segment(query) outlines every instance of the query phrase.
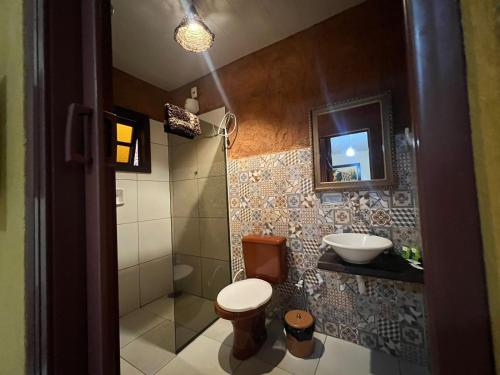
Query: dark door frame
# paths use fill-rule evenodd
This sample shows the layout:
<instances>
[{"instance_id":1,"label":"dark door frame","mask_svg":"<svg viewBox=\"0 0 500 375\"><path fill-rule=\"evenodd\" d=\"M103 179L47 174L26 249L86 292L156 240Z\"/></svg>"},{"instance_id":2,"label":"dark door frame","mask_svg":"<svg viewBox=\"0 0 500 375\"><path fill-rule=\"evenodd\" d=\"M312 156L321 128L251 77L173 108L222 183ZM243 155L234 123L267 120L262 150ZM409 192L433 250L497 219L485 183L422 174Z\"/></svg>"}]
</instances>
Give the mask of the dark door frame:
<instances>
[{"instance_id":1,"label":"dark door frame","mask_svg":"<svg viewBox=\"0 0 500 375\"><path fill-rule=\"evenodd\" d=\"M419 203L426 260L425 289L429 326L430 351L433 374L493 374L493 356L474 171L468 107L465 63L459 4L457 0L403 0L405 10L409 85L412 119L415 130ZM86 260L79 238L65 238L60 218L61 203L69 204L68 209L78 208L78 202L66 201L56 194L64 193L57 185L64 181L69 189L78 189L79 177L75 175L76 181L60 180L53 159L63 144L61 125L66 115L66 96L83 97L82 82L61 82L62 77L74 77L70 71L79 65L71 57L80 53L81 36L72 33L72 24L81 22L82 3L57 0L27 0L25 4L26 30L26 132L27 136L26 181L26 227L27 367L29 373L58 373L69 368L86 374L88 367L87 323L86 304ZM105 332L102 343L115 333ZM116 298L116 289L107 291ZM93 339L98 345L99 337L94 335ZM109 374L117 373L116 366ZM77 215L71 220L82 220Z\"/></svg>"},{"instance_id":2,"label":"dark door frame","mask_svg":"<svg viewBox=\"0 0 500 375\"><path fill-rule=\"evenodd\" d=\"M494 374L490 319L489 314L474 166L473 159L465 60L459 0L404 0L405 8L408 70L411 114L415 132L416 148L418 191L422 235L425 254L425 296L428 313L428 327L432 368L435 374Z\"/></svg>"},{"instance_id":3,"label":"dark door frame","mask_svg":"<svg viewBox=\"0 0 500 375\"><path fill-rule=\"evenodd\" d=\"M113 150L110 137L112 116L105 116L112 109L111 60L110 1L92 0L77 1L55 0L28 0L24 2L26 69L26 229L26 301L27 373L56 374L119 374L118 304L115 208L103 202L114 202L114 190ZM68 124L73 124L74 132L69 132Z\"/></svg>"}]
</instances>

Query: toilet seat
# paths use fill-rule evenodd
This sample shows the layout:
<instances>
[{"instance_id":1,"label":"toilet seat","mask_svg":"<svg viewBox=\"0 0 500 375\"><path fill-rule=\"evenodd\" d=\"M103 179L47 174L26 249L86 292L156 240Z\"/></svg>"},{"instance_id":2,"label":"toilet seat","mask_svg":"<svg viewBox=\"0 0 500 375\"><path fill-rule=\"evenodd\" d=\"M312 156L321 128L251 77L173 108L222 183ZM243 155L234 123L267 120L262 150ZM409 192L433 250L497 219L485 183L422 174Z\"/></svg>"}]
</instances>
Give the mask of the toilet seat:
<instances>
[{"instance_id":1,"label":"toilet seat","mask_svg":"<svg viewBox=\"0 0 500 375\"><path fill-rule=\"evenodd\" d=\"M264 280L254 278L250 278L230 284L220 291L217 297L217 304L223 309L230 312L244 312L256 309L266 304L271 299L272 293L272 289L271 284Z\"/></svg>"}]
</instances>

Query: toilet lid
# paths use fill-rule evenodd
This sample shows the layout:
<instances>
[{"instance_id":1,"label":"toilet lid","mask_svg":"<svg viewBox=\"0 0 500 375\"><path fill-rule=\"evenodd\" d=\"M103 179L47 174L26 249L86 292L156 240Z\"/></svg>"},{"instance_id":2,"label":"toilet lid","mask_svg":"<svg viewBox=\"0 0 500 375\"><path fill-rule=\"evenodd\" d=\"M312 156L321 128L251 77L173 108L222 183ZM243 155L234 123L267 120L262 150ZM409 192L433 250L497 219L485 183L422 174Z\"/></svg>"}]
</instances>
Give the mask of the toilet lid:
<instances>
[{"instance_id":1,"label":"toilet lid","mask_svg":"<svg viewBox=\"0 0 500 375\"><path fill-rule=\"evenodd\" d=\"M254 278L250 278L230 284L220 291L217 297L217 303L224 310L232 312L243 312L255 309L267 303L271 299L272 293L272 289L271 284L263 280Z\"/></svg>"}]
</instances>

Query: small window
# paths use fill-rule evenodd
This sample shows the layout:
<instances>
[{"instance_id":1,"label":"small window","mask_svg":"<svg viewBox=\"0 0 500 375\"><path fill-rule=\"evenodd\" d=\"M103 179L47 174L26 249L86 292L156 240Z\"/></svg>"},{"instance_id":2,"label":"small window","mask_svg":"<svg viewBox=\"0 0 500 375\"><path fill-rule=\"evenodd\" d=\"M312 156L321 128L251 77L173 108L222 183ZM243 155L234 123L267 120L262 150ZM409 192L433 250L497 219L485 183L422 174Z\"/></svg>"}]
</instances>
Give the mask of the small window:
<instances>
[{"instance_id":1,"label":"small window","mask_svg":"<svg viewBox=\"0 0 500 375\"><path fill-rule=\"evenodd\" d=\"M134 111L119 107L114 107L114 112L117 116L116 129L116 170L121 171L151 173L151 160L150 143L149 118L145 115Z\"/></svg>"}]
</instances>

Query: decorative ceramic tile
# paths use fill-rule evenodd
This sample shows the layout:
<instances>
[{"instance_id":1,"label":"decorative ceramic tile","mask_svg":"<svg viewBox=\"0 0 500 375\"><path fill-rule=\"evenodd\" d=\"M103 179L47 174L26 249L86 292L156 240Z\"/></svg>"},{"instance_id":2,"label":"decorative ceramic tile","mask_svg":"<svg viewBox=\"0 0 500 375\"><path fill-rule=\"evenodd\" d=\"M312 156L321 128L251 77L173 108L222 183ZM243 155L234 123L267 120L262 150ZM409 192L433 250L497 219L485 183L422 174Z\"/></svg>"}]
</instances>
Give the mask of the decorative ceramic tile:
<instances>
[{"instance_id":1,"label":"decorative ceramic tile","mask_svg":"<svg viewBox=\"0 0 500 375\"><path fill-rule=\"evenodd\" d=\"M326 234L347 232L370 233L392 239L397 252L405 244L416 244L419 238L414 209L412 156L400 137L401 144L395 155L395 173L400 185L392 192L384 190L350 191L315 194L313 186L312 152L310 148L289 151L243 159L228 162L229 208L231 235L231 260L233 274L243 267L241 240L243 235L250 234L281 235L286 237L289 250L287 257L290 271L288 281L272 288L275 292L266 312L267 316L280 317L289 308L305 308L303 296L294 285L302 273L308 293L308 307L316 319L316 331L331 335L419 363L425 362L425 318L421 285L370 278L365 279L367 295L360 295L354 275L317 270L317 263L320 253L321 238Z\"/></svg>"},{"instance_id":2,"label":"decorative ceramic tile","mask_svg":"<svg viewBox=\"0 0 500 375\"><path fill-rule=\"evenodd\" d=\"M377 339L377 335L376 334L359 330L359 343L362 345L371 349L377 349L378 345Z\"/></svg>"},{"instance_id":3,"label":"decorative ceramic tile","mask_svg":"<svg viewBox=\"0 0 500 375\"><path fill-rule=\"evenodd\" d=\"M359 295L359 294L355 296L355 310L358 315L360 320L366 322L374 322L375 318L379 315L379 306L376 297L365 295Z\"/></svg>"},{"instance_id":4,"label":"decorative ceramic tile","mask_svg":"<svg viewBox=\"0 0 500 375\"><path fill-rule=\"evenodd\" d=\"M330 204L335 206L339 206L343 207L345 202L344 202L342 193L322 193L321 196L321 203L326 204Z\"/></svg>"},{"instance_id":5,"label":"decorative ceramic tile","mask_svg":"<svg viewBox=\"0 0 500 375\"><path fill-rule=\"evenodd\" d=\"M264 222L262 234L272 236L270 235L275 235L276 228L275 227L273 223L267 222L265 224Z\"/></svg>"},{"instance_id":6,"label":"decorative ceramic tile","mask_svg":"<svg viewBox=\"0 0 500 375\"><path fill-rule=\"evenodd\" d=\"M300 197L300 206L303 208L312 208L316 206L317 200L318 200L316 195L313 193L302 193Z\"/></svg>"},{"instance_id":7,"label":"decorative ceramic tile","mask_svg":"<svg viewBox=\"0 0 500 375\"><path fill-rule=\"evenodd\" d=\"M289 241L289 246L290 250L294 251L303 251L303 244L301 240L299 239L294 238Z\"/></svg>"},{"instance_id":8,"label":"decorative ceramic tile","mask_svg":"<svg viewBox=\"0 0 500 375\"><path fill-rule=\"evenodd\" d=\"M391 214L390 210L382 209L376 209L371 211L371 219L372 223L374 226L385 227L390 227L391 225Z\"/></svg>"},{"instance_id":9,"label":"decorative ceramic tile","mask_svg":"<svg viewBox=\"0 0 500 375\"><path fill-rule=\"evenodd\" d=\"M303 238L306 240L316 240L320 235L319 229L319 225L315 224L303 224L302 228L303 232Z\"/></svg>"},{"instance_id":10,"label":"decorative ceramic tile","mask_svg":"<svg viewBox=\"0 0 500 375\"><path fill-rule=\"evenodd\" d=\"M245 184L249 182L249 176L248 172L240 172L239 177L239 181L241 184Z\"/></svg>"},{"instance_id":11,"label":"decorative ceramic tile","mask_svg":"<svg viewBox=\"0 0 500 375\"><path fill-rule=\"evenodd\" d=\"M372 234L377 236L386 238L391 239L391 233L390 228L383 228L375 227L371 227L371 230Z\"/></svg>"},{"instance_id":12,"label":"decorative ceramic tile","mask_svg":"<svg viewBox=\"0 0 500 375\"><path fill-rule=\"evenodd\" d=\"M378 335L388 338L395 342L400 342L400 329L398 321L393 321L382 318L377 319L377 329Z\"/></svg>"},{"instance_id":13,"label":"decorative ceramic tile","mask_svg":"<svg viewBox=\"0 0 500 375\"><path fill-rule=\"evenodd\" d=\"M336 337L340 337L340 331L339 326L337 323L333 322L325 322L325 333L331 336Z\"/></svg>"},{"instance_id":14,"label":"decorative ceramic tile","mask_svg":"<svg viewBox=\"0 0 500 375\"><path fill-rule=\"evenodd\" d=\"M287 201L286 197L282 195L279 195L275 197L275 207L278 208L285 208L287 203Z\"/></svg>"},{"instance_id":15,"label":"decorative ceramic tile","mask_svg":"<svg viewBox=\"0 0 500 375\"><path fill-rule=\"evenodd\" d=\"M398 190L393 192L392 197L392 208L411 207L412 205L412 195L411 191L405 190Z\"/></svg>"},{"instance_id":16,"label":"decorative ceramic tile","mask_svg":"<svg viewBox=\"0 0 500 375\"><path fill-rule=\"evenodd\" d=\"M364 233L366 234L370 233L370 229L368 226L360 225L352 225L350 226L353 233Z\"/></svg>"},{"instance_id":17,"label":"decorative ceramic tile","mask_svg":"<svg viewBox=\"0 0 500 375\"><path fill-rule=\"evenodd\" d=\"M240 206L240 202L239 198L235 197L231 197L230 200L230 208L239 208Z\"/></svg>"},{"instance_id":18,"label":"decorative ceramic tile","mask_svg":"<svg viewBox=\"0 0 500 375\"><path fill-rule=\"evenodd\" d=\"M296 182L294 181L300 182L300 180L302 177L300 170L294 165L290 166L288 166L286 170L286 177L289 182Z\"/></svg>"},{"instance_id":19,"label":"decorative ceramic tile","mask_svg":"<svg viewBox=\"0 0 500 375\"><path fill-rule=\"evenodd\" d=\"M301 210L297 208L298 209L289 209L288 212L288 220L294 222L299 222L303 223L305 221L301 220Z\"/></svg>"},{"instance_id":20,"label":"decorative ceramic tile","mask_svg":"<svg viewBox=\"0 0 500 375\"><path fill-rule=\"evenodd\" d=\"M371 204L369 192L360 192L359 195L359 210L369 210L371 206Z\"/></svg>"},{"instance_id":21,"label":"decorative ceramic tile","mask_svg":"<svg viewBox=\"0 0 500 375\"><path fill-rule=\"evenodd\" d=\"M299 186L302 193L303 194L309 194L313 192L313 182L312 178L306 177L305 178L301 178Z\"/></svg>"},{"instance_id":22,"label":"decorative ceramic tile","mask_svg":"<svg viewBox=\"0 0 500 375\"><path fill-rule=\"evenodd\" d=\"M415 221L415 214L414 209L410 208L400 208L398 209L394 209L391 211L393 220L395 226L400 227L409 227L414 228L416 224Z\"/></svg>"},{"instance_id":23,"label":"decorative ceramic tile","mask_svg":"<svg viewBox=\"0 0 500 375\"><path fill-rule=\"evenodd\" d=\"M372 210L375 209L386 209L390 208L391 197L389 191L371 191L368 193L370 202L370 207Z\"/></svg>"},{"instance_id":24,"label":"decorative ceramic tile","mask_svg":"<svg viewBox=\"0 0 500 375\"><path fill-rule=\"evenodd\" d=\"M303 235L302 234L302 225L299 223L289 222L288 225L288 234L289 238L295 238L302 239Z\"/></svg>"},{"instance_id":25,"label":"decorative ceramic tile","mask_svg":"<svg viewBox=\"0 0 500 375\"><path fill-rule=\"evenodd\" d=\"M400 342L391 340L390 338L383 336L379 335L377 336L378 340L378 350L382 351L388 354L395 356L399 356L401 352L401 346Z\"/></svg>"},{"instance_id":26,"label":"decorative ceramic tile","mask_svg":"<svg viewBox=\"0 0 500 375\"><path fill-rule=\"evenodd\" d=\"M320 233L322 237L335 232L335 230L334 225L330 224L321 224L320 227Z\"/></svg>"},{"instance_id":27,"label":"decorative ceramic tile","mask_svg":"<svg viewBox=\"0 0 500 375\"><path fill-rule=\"evenodd\" d=\"M359 343L359 333L357 328L355 328L341 324L339 325L340 331L340 338L347 341L355 343Z\"/></svg>"},{"instance_id":28,"label":"decorative ceramic tile","mask_svg":"<svg viewBox=\"0 0 500 375\"><path fill-rule=\"evenodd\" d=\"M246 197L249 195L250 189L250 185L245 183L246 184L240 184L239 187L239 193L238 193L241 198Z\"/></svg>"},{"instance_id":29,"label":"decorative ceramic tile","mask_svg":"<svg viewBox=\"0 0 500 375\"><path fill-rule=\"evenodd\" d=\"M426 348L420 347L406 343L401 343L400 355L402 359L406 360L406 361L418 364L422 366L426 366L428 362L427 354L426 353Z\"/></svg>"},{"instance_id":30,"label":"decorative ceramic tile","mask_svg":"<svg viewBox=\"0 0 500 375\"><path fill-rule=\"evenodd\" d=\"M301 267L303 266L304 256L302 252L298 252L288 251L287 255L289 264L291 266L297 266Z\"/></svg>"},{"instance_id":31,"label":"decorative ceramic tile","mask_svg":"<svg viewBox=\"0 0 500 375\"><path fill-rule=\"evenodd\" d=\"M395 288L394 287L394 282L391 280L384 279L381 279L377 280L377 285L375 286L375 290L376 296L384 300L392 302L396 302L397 298L397 293Z\"/></svg>"},{"instance_id":32,"label":"decorative ceramic tile","mask_svg":"<svg viewBox=\"0 0 500 375\"><path fill-rule=\"evenodd\" d=\"M403 245L408 246L414 246L418 244L417 236L417 232L415 228L405 227L407 228L401 227L392 227L392 240L394 244L394 248L398 251L400 251Z\"/></svg>"},{"instance_id":33,"label":"decorative ceramic tile","mask_svg":"<svg viewBox=\"0 0 500 375\"><path fill-rule=\"evenodd\" d=\"M323 204L318 207L318 214L317 221L319 224L323 224L334 223L334 214L335 206L328 204Z\"/></svg>"},{"instance_id":34,"label":"decorative ceramic tile","mask_svg":"<svg viewBox=\"0 0 500 375\"><path fill-rule=\"evenodd\" d=\"M319 246L318 240L305 238L303 242L304 251L308 254L319 255ZM305 234L305 229L303 229L304 231Z\"/></svg>"},{"instance_id":35,"label":"decorative ceramic tile","mask_svg":"<svg viewBox=\"0 0 500 375\"><path fill-rule=\"evenodd\" d=\"M260 209L251 209L251 221L262 221L262 210Z\"/></svg>"},{"instance_id":36,"label":"decorative ceramic tile","mask_svg":"<svg viewBox=\"0 0 500 375\"><path fill-rule=\"evenodd\" d=\"M319 257L315 255L305 254L304 257L304 267L309 268L317 268L318 263L318 259Z\"/></svg>"},{"instance_id":37,"label":"decorative ceramic tile","mask_svg":"<svg viewBox=\"0 0 500 375\"><path fill-rule=\"evenodd\" d=\"M398 309L398 305L396 303L388 301L382 301L379 301L378 307L379 309L379 315L381 318L393 321L398 321L399 317Z\"/></svg>"},{"instance_id":38,"label":"decorative ceramic tile","mask_svg":"<svg viewBox=\"0 0 500 375\"><path fill-rule=\"evenodd\" d=\"M300 194L287 194L287 207L290 208L299 208L300 206Z\"/></svg>"},{"instance_id":39,"label":"decorative ceramic tile","mask_svg":"<svg viewBox=\"0 0 500 375\"><path fill-rule=\"evenodd\" d=\"M352 219L352 223L353 225L364 226L368 227L371 226L371 211L368 209L360 209L351 213Z\"/></svg>"},{"instance_id":40,"label":"decorative ceramic tile","mask_svg":"<svg viewBox=\"0 0 500 375\"><path fill-rule=\"evenodd\" d=\"M401 325L401 338L402 342L407 343L418 346L424 346L424 332L421 326L415 325L409 325L403 322Z\"/></svg>"},{"instance_id":41,"label":"decorative ceramic tile","mask_svg":"<svg viewBox=\"0 0 500 375\"><path fill-rule=\"evenodd\" d=\"M300 211L300 221L304 224L316 224L317 220L317 209L315 208L301 208Z\"/></svg>"},{"instance_id":42,"label":"decorative ceramic tile","mask_svg":"<svg viewBox=\"0 0 500 375\"><path fill-rule=\"evenodd\" d=\"M335 209L334 212L334 222L335 224L346 225L351 223L351 213L349 210L345 209Z\"/></svg>"}]
</instances>

